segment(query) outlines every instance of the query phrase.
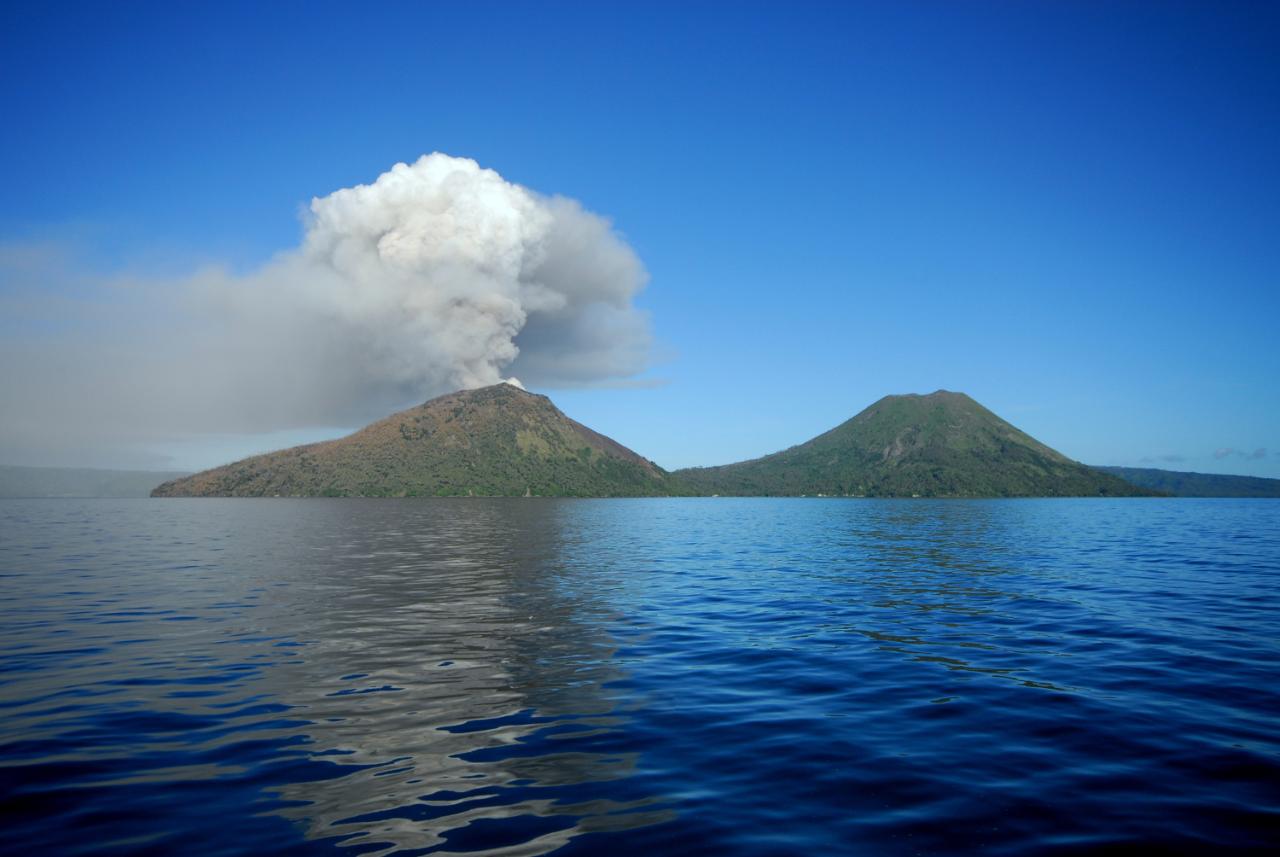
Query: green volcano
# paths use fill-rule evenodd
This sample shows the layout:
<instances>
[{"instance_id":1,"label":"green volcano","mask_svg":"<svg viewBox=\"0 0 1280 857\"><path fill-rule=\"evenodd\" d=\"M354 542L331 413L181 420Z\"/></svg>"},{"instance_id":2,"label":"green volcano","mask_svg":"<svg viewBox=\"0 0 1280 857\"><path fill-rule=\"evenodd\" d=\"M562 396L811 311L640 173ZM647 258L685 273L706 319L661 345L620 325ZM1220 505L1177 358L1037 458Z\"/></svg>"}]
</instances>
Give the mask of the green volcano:
<instances>
[{"instance_id":1,"label":"green volcano","mask_svg":"<svg viewBox=\"0 0 1280 857\"><path fill-rule=\"evenodd\" d=\"M1074 461L1025 434L966 395L940 390L929 395L888 395L839 426L803 444L762 458L721 466L680 470L673 474L695 493L756 496L835 495L906 497L1133 496L1152 493Z\"/></svg>"}]
</instances>

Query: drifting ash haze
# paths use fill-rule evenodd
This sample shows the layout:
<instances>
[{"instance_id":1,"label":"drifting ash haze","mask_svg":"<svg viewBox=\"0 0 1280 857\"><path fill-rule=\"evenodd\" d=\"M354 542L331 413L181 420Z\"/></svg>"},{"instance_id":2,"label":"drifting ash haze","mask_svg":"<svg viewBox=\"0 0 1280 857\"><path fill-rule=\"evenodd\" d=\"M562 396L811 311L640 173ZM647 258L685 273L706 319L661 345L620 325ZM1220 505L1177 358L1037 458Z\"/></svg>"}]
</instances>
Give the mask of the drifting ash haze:
<instances>
[{"instance_id":1,"label":"drifting ash haze","mask_svg":"<svg viewBox=\"0 0 1280 857\"><path fill-rule=\"evenodd\" d=\"M211 433L253 433L307 427L357 425L411 402L459 388L483 387L513 375L534 386L575 386L627 378L644 369L651 346L647 317L631 303L647 279L641 261L605 220L569 198L541 196L467 160L436 153L392 168L371 184L343 189L311 202L303 244L245 277L210 270L178 283L109 283L85 303L54 311L60 322L73 316L73 324L27 325L4 345L3 395L6 407L0 450L8 458L68 459L62 452L85 445L178 440Z\"/></svg>"}]
</instances>

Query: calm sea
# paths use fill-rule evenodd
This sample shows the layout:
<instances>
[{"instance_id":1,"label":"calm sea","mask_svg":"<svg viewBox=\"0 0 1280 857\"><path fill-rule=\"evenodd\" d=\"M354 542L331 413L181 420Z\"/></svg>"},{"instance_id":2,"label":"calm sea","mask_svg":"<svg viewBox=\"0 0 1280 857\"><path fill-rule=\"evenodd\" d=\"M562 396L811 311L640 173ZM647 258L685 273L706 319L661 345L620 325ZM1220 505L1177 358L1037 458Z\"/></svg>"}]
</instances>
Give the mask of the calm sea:
<instances>
[{"instance_id":1,"label":"calm sea","mask_svg":"<svg viewBox=\"0 0 1280 857\"><path fill-rule=\"evenodd\" d=\"M1272 851L1280 838L1280 500L911 501L682 499L678 500L252 500L0 501L0 849L23 853L262 854L490 853L508 855L1067 853L1144 845L1187 854Z\"/></svg>"}]
</instances>

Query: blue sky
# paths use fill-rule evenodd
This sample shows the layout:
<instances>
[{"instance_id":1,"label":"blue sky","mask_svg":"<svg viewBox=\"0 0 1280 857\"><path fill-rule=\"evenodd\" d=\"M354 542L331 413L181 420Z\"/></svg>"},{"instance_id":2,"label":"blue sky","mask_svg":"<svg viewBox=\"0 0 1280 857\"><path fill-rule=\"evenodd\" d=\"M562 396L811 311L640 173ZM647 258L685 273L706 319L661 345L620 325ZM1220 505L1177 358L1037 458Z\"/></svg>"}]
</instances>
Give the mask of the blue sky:
<instances>
[{"instance_id":1,"label":"blue sky","mask_svg":"<svg viewBox=\"0 0 1280 857\"><path fill-rule=\"evenodd\" d=\"M767 453L823 432L887 393L961 389L1039 439L1084 462L1280 476L1280 59L1280 10L1272 3L880 3L799 4L419 4L6 4L1 29L0 242L9 249L46 248L62 274L45 278L46 297L73 297L96 278L184 276L209 263L249 272L300 241L300 210L314 197L374 179L393 164L436 151L470 158L533 190L571 197L613 221L651 275L638 303L651 317L656 344L644 387L546 390L566 412L669 467L726 462ZM319 426L269 435L195 438L149 450L191 468L347 427ZM31 290L7 269L0 298ZM77 463L132 463L88 450ZM0 336L25 336L12 315Z\"/></svg>"}]
</instances>

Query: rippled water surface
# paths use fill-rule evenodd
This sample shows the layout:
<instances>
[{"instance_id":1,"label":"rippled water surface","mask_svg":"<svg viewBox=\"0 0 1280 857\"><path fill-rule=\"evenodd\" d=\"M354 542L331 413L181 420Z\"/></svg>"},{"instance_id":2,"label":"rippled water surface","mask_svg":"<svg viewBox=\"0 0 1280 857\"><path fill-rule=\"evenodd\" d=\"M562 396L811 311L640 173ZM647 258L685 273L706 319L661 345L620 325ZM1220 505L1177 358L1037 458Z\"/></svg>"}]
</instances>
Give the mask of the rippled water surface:
<instances>
[{"instance_id":1,"label":"rippled water surface","mask_svg":"<svg viewBox=\"0 0 1280 857\"><path fill-rule=\"evenodd\" d=\"M711 500L258 500L0 501L0 837L25 853L419 853L582 854L1039 853L1147 845L1184 853L1268 851L1280 842L1280 501L1175 500L905 501Z\"/></svg>"}]
</instances>

